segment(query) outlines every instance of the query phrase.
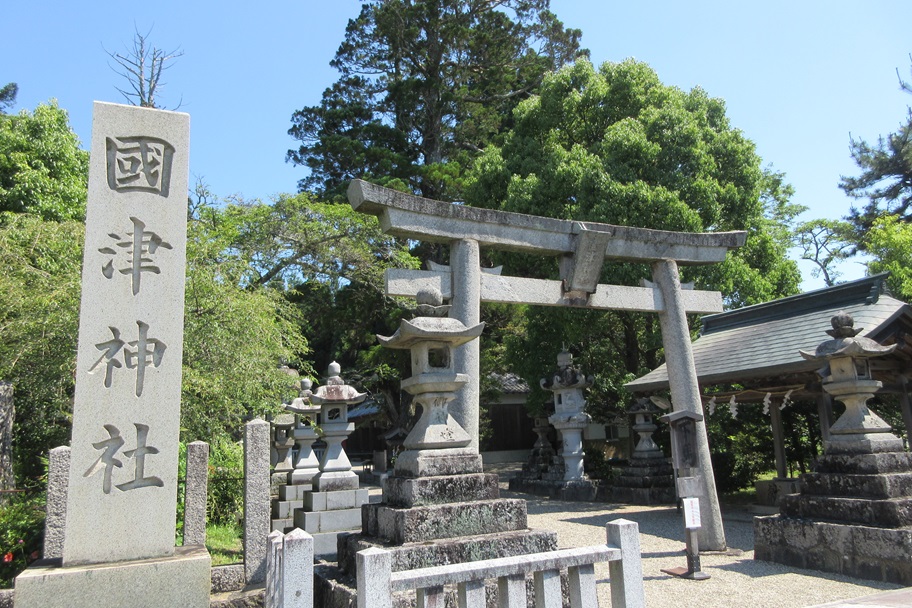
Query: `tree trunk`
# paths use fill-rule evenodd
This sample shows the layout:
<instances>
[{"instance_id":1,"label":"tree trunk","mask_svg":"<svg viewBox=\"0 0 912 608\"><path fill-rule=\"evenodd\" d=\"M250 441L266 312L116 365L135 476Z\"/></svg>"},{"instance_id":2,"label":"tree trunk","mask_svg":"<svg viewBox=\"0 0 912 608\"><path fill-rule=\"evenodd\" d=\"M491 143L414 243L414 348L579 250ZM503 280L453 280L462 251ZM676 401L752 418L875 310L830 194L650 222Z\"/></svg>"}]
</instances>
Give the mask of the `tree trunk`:
<instances>
[{"instance_id":1,"label":"tree trunk","mask_svg":"<svg viewBox=\"0 0 912 608\"><path fill-rule=\"evenodd\" d=\"M15 489L15 477L13 472L12 453L12 436L15 413L13 397L13 385L5 382L0 382L0 504L6 502L7 495L1 491Z\"/></svg>"}]
</instances>

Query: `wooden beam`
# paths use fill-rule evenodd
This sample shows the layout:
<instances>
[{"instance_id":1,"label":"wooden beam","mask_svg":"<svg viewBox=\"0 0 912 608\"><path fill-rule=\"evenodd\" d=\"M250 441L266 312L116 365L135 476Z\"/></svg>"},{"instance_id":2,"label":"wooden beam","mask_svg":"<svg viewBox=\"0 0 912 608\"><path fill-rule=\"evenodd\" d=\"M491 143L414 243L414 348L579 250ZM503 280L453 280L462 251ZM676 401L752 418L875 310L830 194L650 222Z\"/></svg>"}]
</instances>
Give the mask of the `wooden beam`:
<instances>
[{"instance_id":1,"label":"wooden beam","mask_svg":"<svg viewBox=\"0 0 912 608\"><path fill-rule=\"evenodd\" d=\"M593 309L650 312L664 311L664 303L660 292L657 288L598 285L595 292L588 299L582 301L566 297L560 281L501 276L486 273L481 274L481 302L516 303L549 306L568 306ZM415 297L420 289L437 288L445 298L452 298L451 273L439 271L422 271L398 269L389 269L386 273L386 294L392 296ZM722 298L720 292L689 290L683 290L681 295L685 305L686 312L692 314L708 314L722 311Z\"/></svg>"}]
</instances>

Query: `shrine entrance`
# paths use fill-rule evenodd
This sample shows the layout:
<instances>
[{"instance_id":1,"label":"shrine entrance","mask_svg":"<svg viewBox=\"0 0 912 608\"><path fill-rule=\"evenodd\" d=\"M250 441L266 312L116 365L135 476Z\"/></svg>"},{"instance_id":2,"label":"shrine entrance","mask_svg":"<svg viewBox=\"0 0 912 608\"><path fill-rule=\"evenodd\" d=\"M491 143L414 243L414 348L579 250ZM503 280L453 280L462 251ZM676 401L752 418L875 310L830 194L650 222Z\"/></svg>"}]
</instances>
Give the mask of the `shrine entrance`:
<instances>
[{"instance_id":1,"label":"shrine entrance","mask_svg":"<svg viewBox=\"0 0 912 608\"><path fill-rule=\"evenodd\" d=\"M427 199L355 180L348 187L348 198L354 210L377 216L386 234L422 241L445 243L450 246L450 266L435 265L424 271L389 269L386 275L386 293L391 296L416 297L420 289L435 288L452 304L451 316L470 327L480 323L480 302L493 302L658 313L674 410L703 414L686 315L722 312L722 295L718 292L688 289L680 284L678 265L722 263L729 250L744 245L746 232L684 233L549 218L463 206ZM702 487L700 545L704 550L724 550L726 545L704 422L697 422L697 469ZM560 281L501 276L498 271L484 271L480 265L480 247L560 257ZM479 382L479 340L454 349L455 371L468 374L471 380L449 407L454 419L472 436L471 448L478 450ZM652 264L652 279L637 287L598 284L605 261L632 261Z\"/></svg>"}]
</instances>

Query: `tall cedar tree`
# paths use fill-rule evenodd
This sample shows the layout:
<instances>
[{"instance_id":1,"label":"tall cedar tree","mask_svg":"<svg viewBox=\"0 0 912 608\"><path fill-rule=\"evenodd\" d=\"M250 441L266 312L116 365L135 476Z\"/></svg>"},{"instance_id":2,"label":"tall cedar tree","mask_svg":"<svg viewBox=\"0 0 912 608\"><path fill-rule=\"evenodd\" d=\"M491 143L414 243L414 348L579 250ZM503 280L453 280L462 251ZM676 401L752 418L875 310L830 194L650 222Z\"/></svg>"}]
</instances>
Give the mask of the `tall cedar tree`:
<instances>
[{"instance_id":1,"label":"tall cedar tree","mask_svg":"<svg viewBox=\"0 0 912 608\"><path fill-rule=\"evenodd\" d=\"M477 153L505 128L513 107L537 88L544 74L588 53L579 48L580 31L566 28L549 10L550 0L374 0L365 3L358 17L349 21L344 39L331 65L340 71L340 79L324 92L321 103L294 112L289 134L302 145L288 152L285 160L310 168L310 175L299 182L299 189L329 196L341 195L352 178L365 178L437 199L458 199L463 171Z\"/></svg>"}]
</instances>

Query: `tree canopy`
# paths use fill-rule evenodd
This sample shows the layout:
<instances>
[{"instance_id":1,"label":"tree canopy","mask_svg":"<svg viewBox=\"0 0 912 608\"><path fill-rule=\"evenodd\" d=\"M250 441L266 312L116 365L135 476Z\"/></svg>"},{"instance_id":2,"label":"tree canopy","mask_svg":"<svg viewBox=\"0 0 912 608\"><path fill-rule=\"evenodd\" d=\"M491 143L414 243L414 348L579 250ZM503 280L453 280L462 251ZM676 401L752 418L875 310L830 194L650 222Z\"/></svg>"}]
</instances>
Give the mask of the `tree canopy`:
<instances>
[{"instance_id":1,"label":"tree canopy","mask_svg":"<svg viewBox=\"0 0 912 608\"><path fill-rule=\"evenodd\" d=\"M0 211L37 214L47 220L61 220L84 219L88 173L88 153L80 149L78 137L70 128L67 113L52 100L49 104L41 104L31 113L25 110L15 115L0 114Z\"/></svg>"},{"instance_id":2,"label":"tree canopy","mask_svg":"<svg viewBox=\"0 0 912 608\"><path fill-rule=\"evenodd\" d=\"M858 176L845 176L841 178L840 186L850 197L867 200L860 209L853 206L847 219L854 225L860 247L866 247L864 236L872 227L879 217L885 214L894 215L904 222L912 221L912 108L907 108L906 118L896 131L886 136L879 137L876 143L870 143L862 139L851 139L850 148L852 157L861 171ZM900 78L900 88L912 94L912 85Z\"/></svg>"},{"instance_id":3,"label":"tree canopy","mask_svg":"<svg viewBox=\"0 0 912 608\"><path fill-rule=\"evenodd\" d=\"M289 133L302 144L288 153L286 159L309 168L311 174L299 182L300 189L334 195L341 194L350 179L362 177L406 188L432 198L444 199L458 191L460 178L471 157L502 129L516 103L534 92L546 72L557 68L585 52L579 48L580 30L567 29L548 9L551 0L371 0L363 4L360 15L349 21L344 39L331 65L340 71L340 79L325 91L320 104L295 111Z\"/></svg>"},{"instance_id":4,"label":"tree canopy","mask_svg":"<svg viewBox=\"0 0 912 608\"><path fill-rule=\"evenodd\" d=\"M800 277L794 262L786 258L787 230L776 228L800 210L787 202L791 191L780 175L762 167L753 144L729 123L723 103L699 88L686 92L662 84L653 69L641 62L604 63L598 70L585 59L546 77L538 94L520 103L514 114L515 126L505 135L503 144L486 147L469 176L465 201L472 205L559 218L682 231L747 230L747 245L730 253L724 264L687 268L684 275L700 287L722 291L729 306L752 304L796 292ZM655 318L631 313L529 309L523 335L512 338L511 364L524 377L535 378L551 368L562 341L569 343L582 364L598 372L595 398L612 405L622 398L620 386L626 378L657 366L661 343ZM601 279L604 283L635 285L643 278L652 278L649 269L641 265L607 263ZM511 273L556 277L557 265L511 255L506 261Z\"/></svg>"}]
</instances>

